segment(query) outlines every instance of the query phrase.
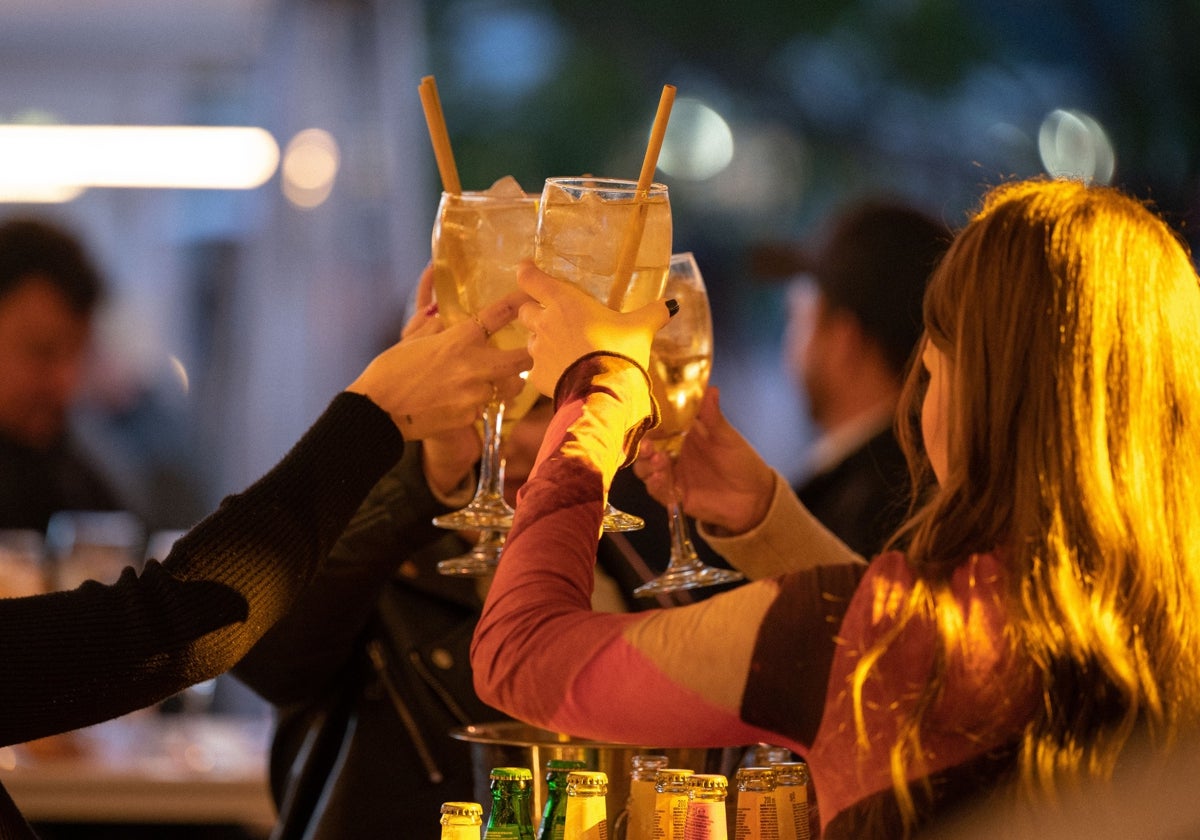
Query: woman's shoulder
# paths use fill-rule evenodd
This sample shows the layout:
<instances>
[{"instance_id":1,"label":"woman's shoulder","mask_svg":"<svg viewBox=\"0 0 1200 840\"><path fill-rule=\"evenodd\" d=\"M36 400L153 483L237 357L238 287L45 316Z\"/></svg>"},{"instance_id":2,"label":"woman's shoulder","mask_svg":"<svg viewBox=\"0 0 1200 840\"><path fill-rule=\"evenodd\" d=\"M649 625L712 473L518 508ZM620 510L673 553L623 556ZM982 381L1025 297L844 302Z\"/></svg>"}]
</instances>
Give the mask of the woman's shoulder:
<instances>
[{"instance_id":1,"label":"woman's shoulder","mask_svg":"<svg viewBox=\"0 0 1200 840\"><path fill-rule=\"evenodd\" d=\"M921 606L931 607L936 593L947 591L939 587L926 585L906 555L899 551L887 551L876 556L870 563L859 585L855 598L859 608L868 610L868 623L890 623L904 614L911 619L927 613ZM964 613L977 612L999 616L1003 614L1006 570L1001 557L994 553L972 554L955 568L948 582L948 591Z\"/></svg>"},{"instance_id":2,"label":"woman's shoulder","mask_svg":"<svg viewBox=\"0 0 1200 840\"><path fill-rule=\"evenodd\" d=\"M973 553L956 566L950 580L950 588L957 589L966 586L973 586L998 583L1004 576L1006 567L1001 556L997 552ZM865 578L876 577L884 577L912 585L918 576L906 554L898 549L880 553L871 560Z\"/></svg>"}]
</instances>

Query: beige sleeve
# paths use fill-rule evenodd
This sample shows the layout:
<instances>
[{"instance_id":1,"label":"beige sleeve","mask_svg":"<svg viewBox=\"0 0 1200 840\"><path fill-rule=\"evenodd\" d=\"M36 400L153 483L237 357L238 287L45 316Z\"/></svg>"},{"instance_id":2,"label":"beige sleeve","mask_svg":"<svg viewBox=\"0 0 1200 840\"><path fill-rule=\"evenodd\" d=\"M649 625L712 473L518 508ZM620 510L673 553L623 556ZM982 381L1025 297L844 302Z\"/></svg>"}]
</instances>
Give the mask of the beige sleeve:
<instances>
[{"instance_id":1,"label":"beige sleeve","mask_svg":"<svg viewBox=\"0 0 1200 840\"><path fill-rule=\"evenodd\" d=\"M785 479L776 471L773 497L767 514L761 523L745 533L736 535L718 535L701 524L698 530L707 543L732 565L753 580L818 566L867 562L820 523L800 502Z\"/></svg>"}]
</instances>

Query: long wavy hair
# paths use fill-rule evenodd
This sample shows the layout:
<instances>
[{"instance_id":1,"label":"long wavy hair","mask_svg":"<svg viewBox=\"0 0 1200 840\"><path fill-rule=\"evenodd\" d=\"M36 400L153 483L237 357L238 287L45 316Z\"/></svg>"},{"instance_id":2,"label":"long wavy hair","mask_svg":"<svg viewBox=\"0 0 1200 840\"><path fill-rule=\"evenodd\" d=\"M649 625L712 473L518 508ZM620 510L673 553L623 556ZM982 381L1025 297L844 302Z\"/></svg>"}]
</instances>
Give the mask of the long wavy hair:
<instances>
[{"instance_id":1,"label":"long wavy hair","mask_svg":"<svg viewBox=\"0 0 1200 840\"><path fill-rule=\"evenodd\" d=\"M1200 717L1200 282L1183 243L1148 206L1114 189L1063 180L1038 179L996 187L956 239L929 282L924 302L925 337L950 359L952 390L948 474L935 486L917 431L926 378L919 364L910 371L897 418L919 498L913 514L891 542L904 548L919 583L903 614L932 616L947 646L955 621L942 597L954 569L975 553L999 551L1010 566L1011 642L1029 658L1043 698L1021 736L1017 761L1020 789L1034 795L1053 795L1057 781L1085 776L1107 777L1134 730L1165 747ZM905 723L892 752L893 780L903 814L911 824L916 814L904 774L919 755L920 715ZM937 673L926 698L934 699L944 676Z\"/></svg>"}]
</instances>

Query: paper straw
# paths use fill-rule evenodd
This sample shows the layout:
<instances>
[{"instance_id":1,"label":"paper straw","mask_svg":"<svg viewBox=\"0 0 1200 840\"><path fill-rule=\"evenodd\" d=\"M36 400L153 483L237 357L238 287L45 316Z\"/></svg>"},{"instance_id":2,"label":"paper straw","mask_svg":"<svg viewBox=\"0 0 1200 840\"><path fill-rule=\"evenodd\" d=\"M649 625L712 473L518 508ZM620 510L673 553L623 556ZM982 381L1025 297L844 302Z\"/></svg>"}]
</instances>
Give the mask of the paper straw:
<instances>
[{"instance_id":1,"label":"paper straw","mask_svg":"<svg viewBox=\"0 0 1200 840\"><path fill-rule=\"evenodd\" d=\"M431 74L423 77L419 86L419 92L436 160L444 191L456 195L461 194L461 186L451 147L443 113L434 78Z\"/></svg>"},{"instance_id":2,"label":"paper straw","mask_svg":"<svg viewBox=\"0 0 1200 840\"><path fill-rule=\"evenodd\" d=\"M619 311L627 294L648 211L648 198L675 96L676 87L668 84L664 86L639 177L635 197L635 208L624 234L621 249L618 254L617 267L608 301L608 307Z\"/></svg>"}]
</instances>

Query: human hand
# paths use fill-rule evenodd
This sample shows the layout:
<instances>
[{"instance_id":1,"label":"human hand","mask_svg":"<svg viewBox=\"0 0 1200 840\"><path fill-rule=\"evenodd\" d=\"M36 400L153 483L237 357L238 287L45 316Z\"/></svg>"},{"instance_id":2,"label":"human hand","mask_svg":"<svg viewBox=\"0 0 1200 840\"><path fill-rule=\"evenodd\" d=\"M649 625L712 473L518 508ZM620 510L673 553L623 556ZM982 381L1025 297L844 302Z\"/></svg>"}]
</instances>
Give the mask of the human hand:
<instances>
[{"instance_id":1,"label":"human hand","mask_svg":"<svg viewBox=\"0 0 1200 840\"><path fill-rule=\"evenodd\" d=\"M473 467L481 455L482 443L475 422L424 438L422 450L422 465L427 484L437 497L450 498L473 479ZM443 328L434 294L432 265L428 264L422 273L415 293L414 313L403 328L402 337L439 333Z\"/></svg>"},{"instance_id":2,"label":"human hand","mask_svg":"<svg viewBox=\"0 0 1200 840\"><path fill-rule=\"evenodd\" d=\"M656 301L630 313L617 313L572 284L550 276L528 262L521 267L517 283L533 300L520 308L520 321L530 332L528 347L533 361L528 380L542 393L551 397L563 371L580 358L590 353L600 351L619 354L632 359L646 370L654 334L667 322L671 311L663 301Z\"/></svg>"},{"instance_id":3,"label":"human hand","mask_svg":"<svg viewBox=\"0 0 1200 840\"><path fill-rule=\"evenodd\" d=\"M479 416L494 387L502 400L515 396L524 385L518 374L529 367L529 355L525 349L500 350L488 345L487 337L515 318L518 310L530 297L515 291L480 311L475 318L444 328L429 304L422 307L418 296L418 312L405 328L403 339L375 358L346 390L366 395L390 415L407 440L421 439L471 426Z\"/></svg>"},{"instance_id":4,"label":"human hand","mask_svg":"<svg viewBox=\"0 0 1200 840\"><path fill-rule=\"evenodd\" d=\"M768 511L774 490L774 472L752 446L728 421L720 411L718 388L710 387L705 393L698 414L684 439L681 452L675 465L671 466L666 454L643 444L640 456L633 466L634 473L644 482L649 494L663 505L667 503L670 491L669 483L673 474L676 496L687 514L722 533L729 534L744 533L760 523Z\"/></svg>"}]
</instances>

